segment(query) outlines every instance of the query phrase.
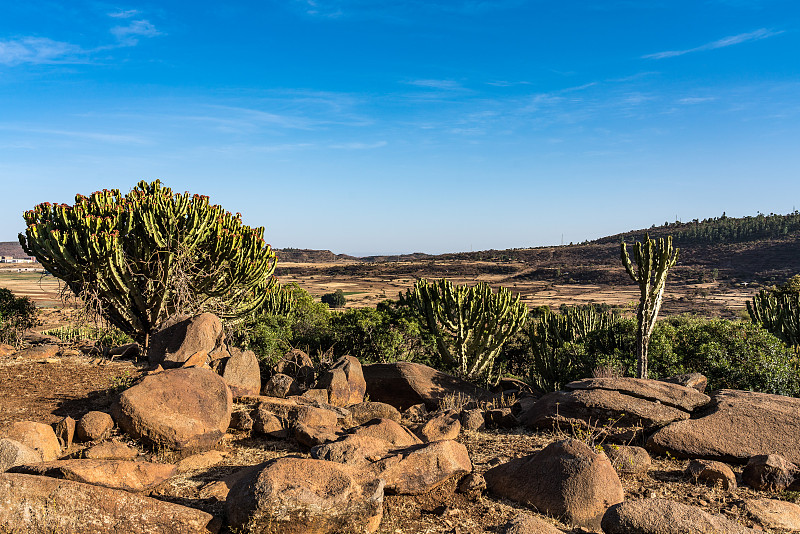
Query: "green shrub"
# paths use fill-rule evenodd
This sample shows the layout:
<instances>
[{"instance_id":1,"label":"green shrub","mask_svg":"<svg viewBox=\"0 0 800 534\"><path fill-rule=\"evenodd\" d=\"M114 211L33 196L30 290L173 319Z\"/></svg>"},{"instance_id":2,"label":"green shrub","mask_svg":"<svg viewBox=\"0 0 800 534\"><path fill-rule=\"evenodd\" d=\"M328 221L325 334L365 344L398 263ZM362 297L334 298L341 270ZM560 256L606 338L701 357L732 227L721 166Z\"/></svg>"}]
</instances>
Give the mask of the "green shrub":
<instances>
[{"instance_id":1,"label":"green shrub","mask_svg":"<svg viewBox=\"0 0 800 534\"><path fill-rule=\"evenodd\" d=\"M408 307L398 305L396 301L387 300L378 304L377 308L359 308L332 315L331 320L331 333L335 342L334 351L336 356L349 355L355 356L364 363L378 363L400 361L413 361L443 367L435 347L435 342L431 334L425 329L416 313Z\"/></svg>"},{"instance_id":2,"label":"green shrub","mask_svg":"<svg viewBox=\"0 0 800 534\"><path fill-rule=\"evenodd\" d=\"M346 297L341 289L337 289L335 292L322 295L321 302L327 304L331 308L340 308L346 306Z\"/></svg>"},{"instance_id":3,"label":"green shrub","mask_svg":"<svg viewBox=\"0 0 800 534\"><path fill-rule=\"evenodd\" d=\"M29 297L15 297L9 289L4 288L0 288L0 343L12 344L18 347L21 342L22 336L26 330L36 325L38 312L35 305Z\"/></svg>"}]
</instances>

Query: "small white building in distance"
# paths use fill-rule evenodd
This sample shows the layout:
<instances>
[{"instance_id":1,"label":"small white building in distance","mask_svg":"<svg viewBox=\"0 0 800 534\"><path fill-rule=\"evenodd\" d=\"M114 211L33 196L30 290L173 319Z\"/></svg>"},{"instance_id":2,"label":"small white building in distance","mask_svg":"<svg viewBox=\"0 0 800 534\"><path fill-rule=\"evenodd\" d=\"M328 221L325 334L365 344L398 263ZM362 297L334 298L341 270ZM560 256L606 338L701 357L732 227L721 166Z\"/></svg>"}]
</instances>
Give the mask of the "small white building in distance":
<instances>
[{"instance_id":1,"label":"small white building in distance","mask_svg":"<svg viewBox=\"0 0 800 534\"><path fill-rule=\"evenodd\" d=\"M22 258L15 258L11 256L0 256L0 263L35 263L35 258L28 257Z\"/></svg>"}]
</instances>

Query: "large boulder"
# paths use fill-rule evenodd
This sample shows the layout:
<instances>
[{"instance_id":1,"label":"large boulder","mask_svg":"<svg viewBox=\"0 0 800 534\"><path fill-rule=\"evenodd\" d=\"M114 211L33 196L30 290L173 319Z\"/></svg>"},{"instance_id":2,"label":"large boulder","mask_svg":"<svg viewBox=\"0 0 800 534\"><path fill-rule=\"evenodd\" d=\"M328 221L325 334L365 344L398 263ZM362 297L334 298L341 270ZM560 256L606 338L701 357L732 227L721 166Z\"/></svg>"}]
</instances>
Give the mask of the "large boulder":
<instances>
[{"instance_id":1,"label":"large boulder","mask_svg":"<svg viewBox=\"0 0 800 534\"><path fill-rule=\"evenodd\" d=\"M733 390L720 390L713 395L710 407L699 418L675 422L659 430L648 439L647 447L650 451L661 454L669 453L678 457L712 459L743 464L752 456L767 454L779 454L792 463L800 464L800 399L763 393Z\"/></svg>"},{"instance_id":2,"label":"large boulder","mask_svg":"<svg viewBox=\"0 0 800 534\"><path fill-rule=\"evenodd\" d=\"M97 411L90 411L83 416L77 423L74 437L78 441L82 442L95 441L100 441L106 438L112 431L114 424L112 417L108 413Z\"/></svg>"},{"instance_id":3,"label":"large boulder","mask_svg":"<svg viewBox=\"0 0 800 534\"><path fill-rule=\"evenodd\" d=\"M378 469L380 478L386 482L386 491L398 494L423 494L432 490L451 479L470 473L473 467L466 448L463 444L450 440L444 440L400 450L393 451L393 455L373 466L373 471Z\"/></svg>"},{"instance_id":4,"label":"large boulder","mask_svg":"<svg viewBox=\"0 0 800 534\"><path fill-rule=\"evenodd\" d=\"M747 499L745 502L745 510L756 519L756 521L764 527L774 529L782 529L791 532L796 532L800 531L800 505L785 501L760 498L762 499Z\"/></svg>"},{"instance_id":5,"label":"large boulder","mask_svg":"<svg viewBox=\"0 0 800 534\"><path fill-rule=\"evenodd\" d=\"M220 320L216 315L209 313L204 313L194 317L182 316L174 316L165 321L150 337L147 355L149 363L152 367L160 365L165 368L183 366L191 359L197 360L199 355L204 363L209 355L222 344L223 336L223 328Z\"/></svg>"},{"instance_id":6,"label":"large boulder","mask_svg":"<svg viewBox=\"0 0 800 534\"><path fill-rule=\"evenodd\" d=\"M720 515L712 515L699 508L664 499L642 499L617 504L609 508L602 519L602 531L608 534L755 534L756 531L742 526Z\"/></svg>"},{"instance_id":7,"label":"large boulder","mask_svg":"<svg viewBox=\"0 0 800 534\"><path fill-rule=\"evenodd\" d=\"M236 348L229 348L230 356L225 361L222 376L230 388L234 397L240 397L250 395L258 395L261 391L261 379L259 362L257 357L253 351L249 350L243 350Z\"/></svg>"},{"instance_id":8,"label":"large boulder","mask_svg":"<svg viewBox=\"0 0 800 534\"><path fill-rule=\"evenodd\" d=\"M298 349L292 349L283 356L277 363L274 369L276 373L287 375L293 378L302 389L307 389L313 385L315 378L314 362L306 353Z\"/></svg>"},{"instance_id":9,"label":"large boulder","mask_svg":"<svg viewBox=\"0 0 800 534\"><path fill-rule=\"evenodd\" d=\"M366 385L361 364L356 357L349 356L343 356L326 372L321 375L317 383L317 388L328 390L329 403L335 406L347 406L363 402L366 391Z\"/></svg>"},{"instance_id":10,"label":"large boulder","mask_svg":"<svg viewBox=\"0 0 800 534\"><path fill-rule=\"evenodd\" d=\"M11 469L16 472L60 478L104 487L132 492L142 492L151 490L176 474L176 469L174 465L147 462L139 462L123 460L95 459L69 459L42 463L28 466L21 466Z\"/></svg>"},{"instance_id":11,"label":"large boulder","mask_svg":"<svg viewBox=\"0 0 800 534\"><path fill-rule=\"evenodd\" d=\"M49 461L57 459L61 453L60 444L52 427L46 424L30 421L22 421L14 423L7 428L2 437L8 438L24 445L36 451L40 454L43 461Z\"/></svg>"},{"instance_id":12,"label":"large boulder","mask_svg":"<svg viewBox=\"0 0 800 534\"><path fill-rule=\"evenodd\" d=\"M67 533L76 534L114 534L123 532L127 534L187 534L215 532L219 531L219 523L210 514L194 509L122 491L72 481L25 474L0 474L0 525L12 532L23 532L31 534Z\"/></svg>"},{"instance_id":13,"label":"large boulder","mask_svg":"<svg viewBox=\"0 0 800 534\"><path fill-rule=\"evenodd\" d=\"M351 467L341 464L320 460L296 458L282 458L250 473L231 488L226 501L226 509L229 526L234 530L247 528L249 532L268 532L272 534L318 534L340 532L375 532L379 526L383 511L383 480L359 480Z\"/></svg>"},{"instance_id":14,"label":"large boulder","mask_svg":"<svg viewBox=\"0 0 800 534\"><path fill-rule=\"evenodd\" d=\"M736 489L737 485L736 477L731 468L724 463L710 460L692 460L686 470L687 475L688 475L696 480L701 481L711 486L715 486L720 485L724 491L731 491Z\"/></svg>"},{"instance_id":15,"label":"large boulder","mask_svg":"<svg viewBox=\"0 0 800 534\"><path fill-rule=\"evenodd\" d=\"M618 473L639 475L647 473L652 463L651 457L644 448L636 446L609 444L602 448Z\"/></svg>"},{"instance_id":16,"label":"large boulder","mask_svg":"<svg viewBox=\"0 0 800 534\"><path fill-rule=\"evenodd\" d=\"M461 431L460 412L450 411L439 414L432 418L426 423L416 430L417 436L424 442L432 442L442 440L452 440L457 439Z\"/></svg>"},{"instance_id":17,"label":"large boulder","mask_svg":"<svg viewBox=\"0 0 800 534\"><path fill-rule=\"evenodd\" d=\"M387 403L369 401L353 405L348 407L351 414L350 422L355 426L360 425L377 418L384 419L389 419L399 423L401 420L401 414L397 409Z\"/></svg>"},{"instance_id":18,"label":"large boulder","mask_svg":"<svg viewBox=\"0 0 800 534\"><path fill-rule=\"evenodd\" d=\"M800 468L779 455L769 454L771 455L758 455L750 458L742 473L742 481L752 488L760 491L781 492L791 486L800 473Z\"/></svg>"},{"instance_id":19,"label":"large boulder","mask_svg":"<svg viewBox=\"0 0 800 534\"><path fill-rule=\"evenodd\" d=\"M409 362L398 362L367 365L362 368L370 400L384 402L393 406L402 412L414 405L424 403L428 410L436 410L445 398L452 395L461 395L468 398L478 399L488 397L490 392L473 384L421 364Z\"/></svg>"},{"instance_id":20,"label":"large boulder","mask_svg":"<svg viewBox=\"0 0 800 534\"><path fill-rule=\"evenodd\" d=\"M586 444L577 440L569 439L553 443L532 455L513 459L486 472L485 477L489 490L498 495L514 501L532 506L542 513L561 518L572 524L593 529L599 529L601 520L608 507L623 501L624 493L619 477L605 454L596 452Z\"/></svg>"},{"instance_id":21,"label":"large boulder","mask_svg":"<svg viewBox=\"0 0 800 534\"><path fill-rule=\"evenodd\" d=\"M311 453L313 458L356 466L366 466L387 456L392 446L388 441L376 437L349 435L339 440L312 448Z\"/></svg>"},{"instance_id":22,"label":"large boulder","mask_svg":"<svg viewBox=\"0 0 800 534\"><path fill-rule=\"evenodd\" d=\"M39 452L17 441L8 438L4 438L0 440L0 473L4 472L13 467L28 464L34 464L42 462L42 457Z\"/></svg>"},{"instance_id":23,"label":"large boulder","mask_svg":"<svg viewBox=\"0 0 800 534\"><path fill-rule=\"evenodd\" d=\"M518 418L521 424L531 429L571 428L598 429L608 433L612 438L616 432L623 432L629 429L651 429L663 426L675 421L687 419L691 416L687 411L654 401L632 396L615 390L599 389L575 389L577 390L552 392L545 395L519 414Z\"/></svg>"},{"instance_id":24,"label":"large boulder","mask_svg":"<svg viewBox=\"0 0 800 534\"><path fill-rule=\"evenodd\" d=\"M566 385L566 390L602 390L617 391L633 397L649 400L690 412L707 405L710 401L710 397L693 388L682 385L655 380L624 377L616 378L592 378L571 382Z\"/></svg>"},{"instance_id":25,"label":"large boulder","mask_svg":"<svg viewBox=\"0 0 800 534\"><path fill-rule=\"evenodd\" d=\"M231 392L223 379L211 370L200 368L181 368L147 376L138 384L123 392L111 409L120 428L132 436L153 444L176 450L195 450L212 448L220 441L229 426L233 404Z\"/></svg>"},{"instance_id":26,"label":"large boulder","mask_svg":"<svg viewBox=\"0 0 800 534\"><path fill-rule=\"evenodd\" d=\"M377 419L359 427L354 428L350 431L353 435L378 438L386 441L396 448L406 447L423 443L422 441L409 430L405 427L394 421L387 419Z\"/></svg>"}]
</instances>

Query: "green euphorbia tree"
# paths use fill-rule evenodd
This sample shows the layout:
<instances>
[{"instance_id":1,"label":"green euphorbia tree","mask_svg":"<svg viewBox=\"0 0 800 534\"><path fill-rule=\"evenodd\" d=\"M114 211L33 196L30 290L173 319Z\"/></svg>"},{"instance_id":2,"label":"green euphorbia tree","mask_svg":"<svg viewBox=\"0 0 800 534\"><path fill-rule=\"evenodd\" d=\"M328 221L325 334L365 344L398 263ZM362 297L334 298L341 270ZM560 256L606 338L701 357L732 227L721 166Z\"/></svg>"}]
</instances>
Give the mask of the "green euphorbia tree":
<instances>
[{"instance_id":1,"label":"green euphorbia tree","mask_svg":"<svg viewBox=\"0 0 800 534\"><path fill-rule=\"evenodd\" d=\"M64 281L71 291L86 301L95 301L100 312L107 320L142 343L147 344L149 333L171 314L213 311L226 321L242 318L260 306L269 296L274 283L275 254L263 238L264 228L250 228L242 223L240 214L233 215L217 205L211 205L207 196L174 193L158 181L150 183L143 181L124 197L119 190L102 190L87 196L77 195L74 205L43 203L24 213L27 230L18 237L25 251L36 258L50 273Z\"/></svg>"}]
</instances>

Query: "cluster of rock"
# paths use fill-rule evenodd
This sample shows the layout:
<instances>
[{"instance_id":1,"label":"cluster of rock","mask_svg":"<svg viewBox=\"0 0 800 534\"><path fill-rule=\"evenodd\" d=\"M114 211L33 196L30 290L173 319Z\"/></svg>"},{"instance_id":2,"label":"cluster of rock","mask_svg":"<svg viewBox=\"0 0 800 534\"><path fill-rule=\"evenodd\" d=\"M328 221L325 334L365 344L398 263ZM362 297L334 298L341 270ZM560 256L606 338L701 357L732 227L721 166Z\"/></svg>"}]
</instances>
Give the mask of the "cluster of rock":
<instances>
[{"instance_id":1,"label":"cluster of rock","mask_svg":"<svg viewBox=\"0 0 800 534\"><path fill-rule=\"evenodd\" d=\"M739 481L727 463L747 463L740 481L758 491L776 492L800 487L800 399L729 390L706 395L701 375L680 376L671 382L622 378L596 378L569 383L565 390L541 396L522 394L512 407L495 407L490 392L423 365L405 362L364 366L347 355L319 374L310 358L300 351L290 351L263 382L255 354L226 346L217 317L206 314L187 320L170 320L154 338L148 357L155 370L121 394L108 413L89 412L76 421L68 417L53 427L33 422L15 423L0 438L0 526L15 532L217 532L226 525L234 531L282 533L305 532L376 532L381 522L385 494L420 495L452 482L464 494L478 495L487 491L578 527L610 533L754 532L723 516L669 500L652 498L626 501L620 476L645 476L652 462L648 452L692 459L685 477L732 491ZM200 497L224 501L225 518L147 496L182 471L222 461L223 455L214 449L229 431L243 431L272 440L292 440L309 451L309 457L287 457L246 468L200 488ZM484 473L475 473L466 447L458 441L461 432L516 427L565 431L565 437L532 454L495 463ZM800 531L800 506L767 498L746 500L746 513L766 527ZM181 459L176 465L141 460L138 450L108 438L115 427L152 448L176 451ZM524 513L505 526L509 534L561 532L543 519ZM70 451L73 440L90 444L77 458ZM645 448L624 445L634 439L641 439ZM602 439L603 447L589 445Z\"/></svg>"}]
</instances>

